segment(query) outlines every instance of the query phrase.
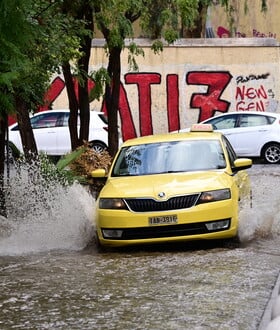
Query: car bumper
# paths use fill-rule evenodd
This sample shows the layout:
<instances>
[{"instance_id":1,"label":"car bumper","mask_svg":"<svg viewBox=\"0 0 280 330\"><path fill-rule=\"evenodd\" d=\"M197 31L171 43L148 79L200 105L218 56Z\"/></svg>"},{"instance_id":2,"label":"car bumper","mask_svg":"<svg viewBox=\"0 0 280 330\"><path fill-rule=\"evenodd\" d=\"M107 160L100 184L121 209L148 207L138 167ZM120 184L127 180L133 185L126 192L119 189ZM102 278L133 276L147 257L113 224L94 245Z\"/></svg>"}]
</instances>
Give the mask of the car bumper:
<instances>
[{"instance_id":1,"label":"car bumper","mask_svg":"<svg viewBox=\"0 0 280 330\"><path fill-rule=\"evenodd\" d=\"M218 202L203 204L187 209L164 212L142 213L135 213L128 211L120 211L99 209L97 212L96 226L99 243L103 246L119 247L123 246L132 245L187 241L213 239L225 239L237 236L238 224L238 205L231 200L227 200ZM169 224L149 225L149 217L173 216L177 216L177 224ZM225 228L221 228L210 230L207 228L207 224L215 222L220 223L226 220L229 225ZM108 231L115 230L122 234L118 238L108 235L104 235L104 230Z\"/></svg>"}]
</instances>

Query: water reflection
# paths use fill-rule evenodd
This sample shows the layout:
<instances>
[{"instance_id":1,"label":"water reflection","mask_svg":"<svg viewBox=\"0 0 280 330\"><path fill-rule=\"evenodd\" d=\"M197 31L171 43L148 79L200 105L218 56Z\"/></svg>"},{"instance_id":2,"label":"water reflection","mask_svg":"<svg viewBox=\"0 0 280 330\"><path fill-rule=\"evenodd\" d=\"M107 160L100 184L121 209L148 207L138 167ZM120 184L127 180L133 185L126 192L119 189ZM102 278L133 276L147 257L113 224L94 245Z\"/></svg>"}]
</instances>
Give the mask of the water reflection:
<instances>
[{"instance_id":1,"label":"water reflection","mask_svg":"<svg viewBox=\"0 0 280 330\"><path fill-rule=\"evenodd\" d=\"M270 293L270 289L279 267L279 256L267 256L265 250L255 254L254 250L240 249L231 250L215 249L210 252L204 250L166 253L154 252L123 254L96 254L93 249L82 253L77 252L41 254L18 257L1 258L1 310L0 321L1 329L9 329L16 325L17 329L35 328L40 329L187 329L256 329Z\"/></svg>"},{"instance_id":2,"label":"water reflection","mask_svg":"<svg viewBox=\"0 0 280 330\"><path fill-rule=\"evenodd\" d=\"M279 270L280 253L278 249L280 241L279 214L279 189L276 184L279 176L277 167L260 165L249 170L253 186L253 208L243 208L241 214L241 228L243 236L243 244L237 249L227 249L221 246L213 246L207 249L201 246L144 249L109 253L98 253L94 244L89 245L92 238L92 229L90 222L93 215L94 202L89 194L79 186L73 187L62 194L58 186L55 194L57 201L47 215L36 212L34 219L31 213L21 219L19 207L14 220L4 223L0 241L0 288L1 292L0 303L0 329L184 329L257 329ZM17 198L23 198L27 205L29 194L25 193L21 196L18 187Z\"/></svg>"}]
</instances>

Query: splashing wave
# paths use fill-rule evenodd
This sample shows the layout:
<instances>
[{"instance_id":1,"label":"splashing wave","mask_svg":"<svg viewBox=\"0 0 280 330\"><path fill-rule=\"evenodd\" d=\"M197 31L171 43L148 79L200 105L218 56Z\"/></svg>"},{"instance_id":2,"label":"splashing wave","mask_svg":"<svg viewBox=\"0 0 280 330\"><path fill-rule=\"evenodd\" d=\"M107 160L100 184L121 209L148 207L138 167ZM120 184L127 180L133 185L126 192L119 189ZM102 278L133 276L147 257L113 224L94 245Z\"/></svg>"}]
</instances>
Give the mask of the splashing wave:
<instances>
[{"instance_id":1,"label":"splashing wave","mask_svg":"<svg viewBox=\"0 0 280 330\"><path fill-rule=\"evenodd\" d=\"M32 179L30 176L30 171L35 169L24 169L15 172L10 178L6 204L7 202L8 218L0 218L0 255L16 255L28 253L34 253L59 249L81 250L91 242L94 230L92 222L95 201L91 194L83 187L78 184L67 186L63 185L55 180L51 184L43 179L40 174L33 172Z\"/></svg>"},{"instance_id":2,"label":"splashing wave","mask_svg":"<svg viewBox=\"0 0 280 330\"><path fill-rule=\"evenodd\" d=\"M248 206L241 208L240 213L239 235L242 242L258 239L272 238L280 235L280 206L279 202L280 196L280 192L277 183L279 180L280 175L278 166L260 165L254 165L248 172L251 180L252 190L252 207Z\"/></svg>"}]
</instances>

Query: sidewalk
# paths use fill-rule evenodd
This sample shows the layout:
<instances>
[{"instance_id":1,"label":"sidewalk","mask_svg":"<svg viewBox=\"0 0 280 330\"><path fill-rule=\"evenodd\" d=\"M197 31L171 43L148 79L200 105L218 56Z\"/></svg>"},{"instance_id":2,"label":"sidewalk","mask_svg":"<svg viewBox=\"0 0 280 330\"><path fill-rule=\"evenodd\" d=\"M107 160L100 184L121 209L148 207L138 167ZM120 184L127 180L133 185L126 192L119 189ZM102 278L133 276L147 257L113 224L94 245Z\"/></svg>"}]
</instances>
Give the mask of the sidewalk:
<instances>
[{"instance_id":1,"label":"sidewalk","mask_svg":"<svg viewBox=\"0 0 280 330\"><path fill-rule=\"evenodd\" d=\"M280 330L280 271L278 277L279 278L277 278L269 301L263 314L261 322L259 326L258 330Z\"/></svg>"}]
</instances>

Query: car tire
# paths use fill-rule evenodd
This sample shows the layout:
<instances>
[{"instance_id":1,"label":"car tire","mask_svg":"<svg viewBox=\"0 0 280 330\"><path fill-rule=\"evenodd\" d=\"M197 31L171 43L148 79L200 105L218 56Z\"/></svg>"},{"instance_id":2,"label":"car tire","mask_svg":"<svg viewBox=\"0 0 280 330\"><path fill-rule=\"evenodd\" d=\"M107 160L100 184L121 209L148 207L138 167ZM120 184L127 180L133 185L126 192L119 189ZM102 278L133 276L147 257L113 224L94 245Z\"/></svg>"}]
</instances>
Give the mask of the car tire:
<instances>
[{"instance_id":1,"label":"car tire","mask_svg":"<svg viewBox=\"0 0 280 330\"><path fill-rule=\"evenodd\" d=\"M104 143L97 141L92 141L91 143L90 141L90 146L95 152L100 153L105 150L107 149L107 147Z\"/></svg>"},{"instance_id":2,"label":"car tire","mask_svg":"<svg viewBox=\"0 0 280 330\"><path fill-rule=\"evenodd\" d=\"M105 253L109 251L110 250L102 245L101 244L98 237L97 231L95 231L95 233L94 240L96 248L98 253Z\"/></svg>"},{"instance_id":3,"label":"car tire","mask_svg":"<svg viewBox=\"0 0 280 330\"><path fill-rule=\"evenodd\" d=\"M223 242L223 247L228 249L232 249L239 248L241 244L241 241L238 235L237 236L227 239L226 238Z\"/></svg>"},{"instance_id":4,"label":"car tire","mask_svg":"<svg viewBox=\"0 0 280 330\"><path fill-rule=\"evenodd\" d=\"M261 156L264 160L267 163L271 164L275 164L280 163L280 144L276 143L270 143L266 145L265 145L262 150Z\"/></svg>"}]
</instances>

